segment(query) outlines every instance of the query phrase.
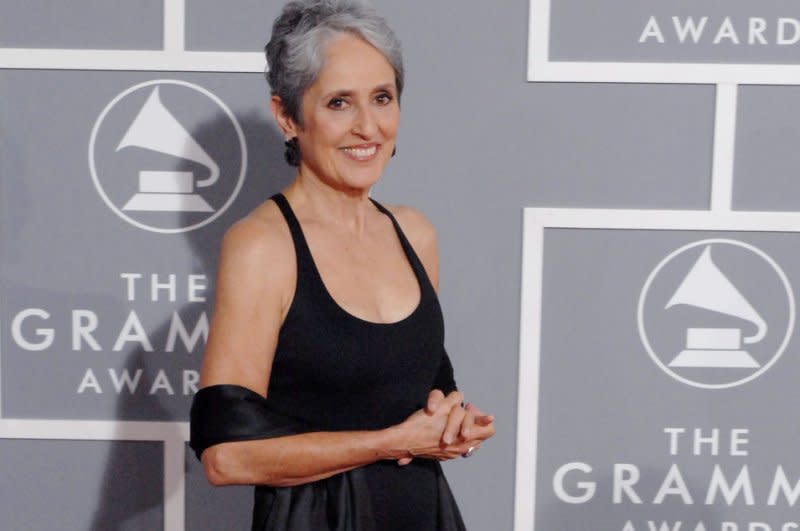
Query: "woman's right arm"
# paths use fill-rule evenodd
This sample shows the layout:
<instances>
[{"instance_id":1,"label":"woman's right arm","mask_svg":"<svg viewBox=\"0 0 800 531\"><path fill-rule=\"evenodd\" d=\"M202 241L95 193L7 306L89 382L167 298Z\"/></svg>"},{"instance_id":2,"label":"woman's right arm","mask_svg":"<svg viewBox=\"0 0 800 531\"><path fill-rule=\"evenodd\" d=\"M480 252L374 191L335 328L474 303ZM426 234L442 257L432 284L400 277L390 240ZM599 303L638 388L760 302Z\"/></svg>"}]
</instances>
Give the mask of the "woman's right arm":
<instances>
[{"instance_id":1,"label":"woman's right arm","mask_svg":"<svg viewBox=\"0 0 800 531\"><path fill-rule=\"evenodd\" d=\"M201 387L228 384L240 385L266 397L272 363L281 324L290 304L296 280L296 269L291 236L280 218L273 219L248 218L237 223L226 234L223 241L215 289L215 304L201 372ZM208 480L215 485L240 484L296 485L320 479L383 459L399 459L411 455L434 454L442 458L456 457L470 445L466 442L442 448L439 441L445 427L450 409L462 400L460 393L453 393L433 412L419 411L400 424L384 430L340 432L319 432L257 440L221 443L207 448L201 457Z\"/></svg>"}]
</instances>

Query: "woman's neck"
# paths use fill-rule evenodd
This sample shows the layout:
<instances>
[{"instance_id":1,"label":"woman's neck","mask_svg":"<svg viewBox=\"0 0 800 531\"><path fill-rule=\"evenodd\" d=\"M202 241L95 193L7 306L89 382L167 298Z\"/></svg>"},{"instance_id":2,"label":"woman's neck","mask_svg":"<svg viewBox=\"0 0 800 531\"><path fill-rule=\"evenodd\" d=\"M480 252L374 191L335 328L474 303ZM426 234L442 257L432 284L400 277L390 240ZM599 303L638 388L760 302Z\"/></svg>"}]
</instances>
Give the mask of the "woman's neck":
<instances>
[{"instance_id":1,"label":"woman's neck","mask_svg":"<svg viewBox=\"0 0 800 531\"><path fill-rule=\"evenodd\" d=\"M284 191L298 210L322 223L338 226L357 236L363 235L367 222L368 215L373 212L374 208L369 199L369 188L361 189L337 189L300 169L296 178Z\"/></svg>"}]
</instances>

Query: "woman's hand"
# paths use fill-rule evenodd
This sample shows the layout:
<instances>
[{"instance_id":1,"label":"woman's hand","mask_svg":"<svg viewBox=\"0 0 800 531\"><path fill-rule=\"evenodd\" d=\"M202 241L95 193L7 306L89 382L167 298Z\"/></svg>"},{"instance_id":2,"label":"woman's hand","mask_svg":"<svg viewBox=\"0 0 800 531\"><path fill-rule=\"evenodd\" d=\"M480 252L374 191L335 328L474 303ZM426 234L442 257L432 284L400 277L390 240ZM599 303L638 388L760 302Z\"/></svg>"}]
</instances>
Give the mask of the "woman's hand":
<instances>
[{"instance_id":1,"label":"woman's hand","mask_svg":"<svg viewBox=\"0 0 800 531\"><path fill-rule=\"evenodd\" d=\"M451 411L459 409L463 396L460 392L454 391L446 397L439 390L438 395L432 401L430 396L425 408L417 410L404 421L395 427L396 437L396 443L399 447L401 453L406 455L399 461L404 461L417 456L433 458L435 453L439 453L443 447L441 439L449 421Z\"/></svg>"},{"instance_id":2,"label":"woman's hand","mask_svg":"<svg viewBox=\"0 0 800 531\"><path fill-rule=\"evenodd\" d=\"M462 407L453 407L450 412L446 428L442 434L442 444L452 444L460 440L463 441L475 439L484 440L494 435L494 416L485 413L471 403L468 403ZM432 413L439 408L444 398L442 391L435 389L429 395L426 410Z\"/></svg>"},{"instance_id":3,"label":"woman's hand","mask_svg":"<svg viewBox=\"0 0 800 531\"><path fill-rule=\"evenodd\" d=\"M408 450L410 455L397 460L401 466L410 463L414 457L422 457L440 460L448 460L464 455L470 448L474 450L480 447L481 442L491 437L496 432L493 423L494 417L485 413L471 404L462 407L463 395L456 390L445 397L441 390L433 390L429 395L426 407L416 412L400 426L407 428L417 428L425 424L425 430L432 430L437 439L433 439L430 431L426 432L426 438L421 446L415 446L415 442L410 443Z\"/></svg>"}]
</instances>

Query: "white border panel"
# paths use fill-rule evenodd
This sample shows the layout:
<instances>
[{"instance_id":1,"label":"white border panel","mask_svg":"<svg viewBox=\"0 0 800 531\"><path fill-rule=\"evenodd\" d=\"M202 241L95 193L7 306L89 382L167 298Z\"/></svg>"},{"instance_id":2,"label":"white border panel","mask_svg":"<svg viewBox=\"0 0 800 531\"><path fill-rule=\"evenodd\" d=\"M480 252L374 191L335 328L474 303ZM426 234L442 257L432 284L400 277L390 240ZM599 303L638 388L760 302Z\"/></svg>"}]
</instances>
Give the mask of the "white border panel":
<instances>
[{"instance_id":1,"label":"white border panel","mask_svg":"<svg viewBox=\"0 0 800 531\"><path fill-rule=\"evenodd\" d=\"M548 228L715 231L800 232L800 213L773 212L729 212L645 210L553 209L525 208L523 222L523 250L519 369L517 443L516 459L514 531L534 531L535 516L536 472L538 417L538 397L541 325L542 266L544 255L544 232Z\"/></svg>"},{"instance_id":2,"label":"white border panel","mask_svg":"<svg viewBox=\"0 0 800 531\"><path fill-rule=\"evenodd\" d=\"M102 421L0 419L0 439L87 440L122 441L147 441L163 443L164 449L164 531L184 531L185 524L185 442L189 440L189 424L185 422Z\"/></svg>"},{"instance_id":3,"label":"white border panel","mask_svg":"<svg viewBox=\"0 0 800 531\"><path fill-rule=\"evenodd\" d=\"M559 82L611 82L656 83L790 85L800 84L800 65L780 64L700 63L573 62L569 61L551 61L549 57L551 0L529 0L528 70L527 75L528 81Z\"/></svg>"}]
</instances>

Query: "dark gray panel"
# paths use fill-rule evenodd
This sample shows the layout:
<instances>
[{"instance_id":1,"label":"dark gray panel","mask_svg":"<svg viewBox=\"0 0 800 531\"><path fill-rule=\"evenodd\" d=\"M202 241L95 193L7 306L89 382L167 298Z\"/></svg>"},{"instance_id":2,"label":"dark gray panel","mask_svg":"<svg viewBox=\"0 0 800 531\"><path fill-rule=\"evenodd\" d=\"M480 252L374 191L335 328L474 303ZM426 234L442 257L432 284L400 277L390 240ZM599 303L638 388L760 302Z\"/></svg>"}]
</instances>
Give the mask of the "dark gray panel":
<instances>
[{"instance_id":1,"label":"dark gray panel","mask_svg":"<svg viewBox=\"0 0 800 531\"><path fill-rule=\"evenodd\" d=\"M674 0L670 2L644 2L633 0L608 0L601 2L587 2L580 0L551 0L550 58L554 60L575 61L758 63L797 63L800 43L800 11L796 6L788 7L784 0L763 0L756 3L744 0L721 2L714 0Z\"/></svg>"},{"instance_id":2,"label":"dark gray panel","mask_svg":"<svg viewBox=\"0 0 800 531\"><path fill-rule=\"evenodd\" d=\"M264 82L259 74L180 74L158 73L15 71L0 71L0 134L5 140L0 146L2 252L0 256L0 281L3 316L1 355L4 417L187 420L192 391L183 384L199 366L203 343L202 338L189 352L179 335L173 350L168 348L173 312L177 312L190 334L203 311L209 312L218 247L223 230L285 184L288 168L282 159L282 142L266 119ZM90 133L102 110L114 97L139 82L170 77L192 82L216 94L236 115L250 149L244 185L232 205L215 221L191 232L171 234L154 233L126 222L106 205L92 181L87 157ZM225 169L240 169L239 146L223 113L192 92L173 85L159 85L164 104L222 168L219 184L201 192L211 205L219 207L237 176ZM105 166L97 165L104 187L136 185L138 170L190 170L205 178L207 170L170 155L132 147L118 152L113 150L153 87L149 85L143 93L135 92L118 107L119 115L108 114L108 129L101 128L98 140ZM49 318L31 317L24 322L20 334L32 342L41 340L35 329L53 329L53 343L43 350L25 350L10 329L15 316L33 307L48 312ZM81 310L93 313L98 321L92 335L100 350L73 334L73 319ZM113 349L133 311L153 349L138 340L126 341ZM150 275L154 273L162 283L175 274L175 301L162 289L156 302L151 299ZM206 302L189 301L188 278L190 274L206 274L208 287L199 293ZM131 377L142 371L134 392L113 386L126 369ZM143 273L131 302L123 273ZM195 213L164 213L179 226ZM80 388L90 368L99 385Z\"/></svg>"},{"instance_id":3,"label":"dark gray panel","mask_svg":"<svg viewBox=\"0 0 800 531\"><path fill-rule=\"evenodd\" d=\"M96 0L75 0L67 2L48 0L4 0L0 5L0 47L103 49L161 49L163 45L163 0L139 0L135 2Z\"/></svg>"},{"instance_id":4,"label":"dark gray panel","mask_svg":"<svg viewBox=\"0 0 800 531\"><path fill-rule=\"evenodd\" d=\"M163 444L153 442L22 440L0 440L0 475L3 486L0 498L0 529L9 530L42 531L54 529L105 531L110 529L131 531L144 529L155 530L163 528Z\"/></svg>"},{"instance_id":5,"label":"dark gray panel","mask_svg":"<svg viewBox=\"0 0 800 531\"><path fill-rule=\"evenodd\" d=\"M647 529L647 520L681 521L692 530L702 520L707 529L720 529L721 522L766 522L772 530L796 518L796 511L781 496L773 507L766 501L777 465L796 472L800 463L795 447L798 435L796 425L784 422L782 409L794 410L800 403L800 364L793 341L772 366L767 365L790 327L787 292L773 268L750 250L726 243L699 244L675 256L656 272L658 263L683 246L711 238L728 238L754 246L770 256L786 273L797 298L800 235L787 233L550 229L545 232L542 289L542 324L538 402L536 530L622 529L629 519L636 529ZM725 313L705 310L698 303L718 297L722 291L689 288L699 301L665 308L665 302L678 290L707 246L718 270L768 324L763 338L741 346L766 369L749 382L726 389L700 389L673 378L649 357L637 327L637 306L644 291L643 328L656 356L667 365L687 346L686 326L739 328L745 338L756 332L753 322L732 315L737 307L729 298ZM754 496L753 506L745 504L741 495L731 506L718 496L713 504L703 504L715 464L728 479L737 476L744 465L749 468ZM569 504L558 497L553 485L557 469L574 461L588 464L592 472L571 471L563 482L565 491L576 497L584 492L577 481L593 481L598 486L595 495L584 503ZM642 475L632 488L643 501L612 503L613 467L617 462L636 466ZM681 377L704 383L747 377L762 369L690 367L669 367ZM684 504L678 495L667 496L660 505L653 501L673 462L678 466L694 504ZM696 456L693 451L693 430L699 427L706 438L718 428L719 447L713 455L707 442ZM731 455L730 444L732 428L749 430L741 447L748 455ZM672 456L666 427L687 429ZM724 362L732 354L724 349L715 351ZM645 292L646 279L655 270L653 281Z\"/></svg>"},{"instance_id":6,"label":"dark gray panel","mask_svg":"<svg viewBox=\"0 0 800 531\"><path fill-rule=\"evenodd\" d=\"M204 50L261 52L269 39L274 18L279 14L283 2L268 2L256 0L234 0L223 2L211 0L186 0L186 48L190 50Z\"/></svg>"},{"instance_id":7,"label":"dark gray panel","mask_svg":"<svg viewBox=\"0 0 800 531\"><path fill-rule=\"evenodd\" d=\"M186 500L186 531L222 530L227 529L250 529L253 502L253 487L247 486L212 487L207 481L204 475L202 465L195 456L193 451L186 445L186 488L185 492Z\"/></svg>"},{"instance_id":8,"label":"dark gray panel","mask_svg":"<svg viewBox=\"0 0 800 531\"><path fill-rule=\"evenodd\" d=\"M797 178L800 165L800 104L800 87L784 86L743 86L739 88L736 141L735 176L733 192L733 208L740 210L768 210L787 211L800 210L800 183Z\"/></svg>"}]
</instances>

